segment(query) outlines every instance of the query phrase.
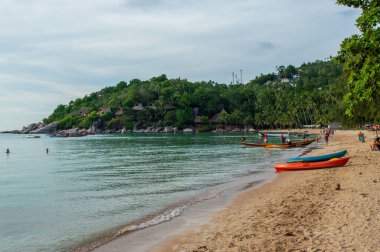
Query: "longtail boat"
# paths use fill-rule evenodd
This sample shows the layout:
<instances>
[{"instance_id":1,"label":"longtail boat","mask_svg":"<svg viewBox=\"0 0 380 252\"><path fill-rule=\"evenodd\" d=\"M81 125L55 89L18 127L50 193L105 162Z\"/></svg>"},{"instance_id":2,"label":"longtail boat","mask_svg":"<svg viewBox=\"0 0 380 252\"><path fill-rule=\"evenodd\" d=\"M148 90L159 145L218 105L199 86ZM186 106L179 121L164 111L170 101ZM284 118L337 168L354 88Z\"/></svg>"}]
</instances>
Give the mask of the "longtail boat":
<instances>
[{"instance_id":1,"label":"longtail boat","mask_svg":"<svg viewBox=\"0 0 380 252\"><path fill-rule=\"evenodd\" d=\"M246 146L253 147L264 147L270 144L260 143L250 143L243 141L245 142L242 142L240 143Z\"/></svg>"},{"instance_id":2,"label":"longtail boat","mask_svg":"<svg viewBox=\"0 0 380 252\"><path fill-rule=\"evenodd\" d=\"M266 148L289 148L294 147L290 144L269 144L264 147Z\"/></svg>"},{"instance_id":3,"label":"longtail boat","mask_svg":"<svg viewBox=\"0 0 380 252\"><path fill-rule=\"evenodd\" d=\"M288 163L278 164L273 167L278 171L284 171L303 170L320 169L327 168L331 168L344 166L348 161L350 157L345 157L347 158L334 158L327 161L313 162L300 162Z\"/></svg>"},{"instance_id":4,"label":"longtail boat","mask_svg":"<svg viewBox=\"0 0 380 252\"><path fill-rule=\"evenodd\" d=\"M308 145L313 142L319 140L319 138L315 138L317 139L313 139L296 142L293 141L289 143L279 144L261 143L249 143L245 141L242 141L241 144L242 144L249 147L256 147L275 148L287 148L296 147L300 147Z\"/></svg>"}]
</instances>

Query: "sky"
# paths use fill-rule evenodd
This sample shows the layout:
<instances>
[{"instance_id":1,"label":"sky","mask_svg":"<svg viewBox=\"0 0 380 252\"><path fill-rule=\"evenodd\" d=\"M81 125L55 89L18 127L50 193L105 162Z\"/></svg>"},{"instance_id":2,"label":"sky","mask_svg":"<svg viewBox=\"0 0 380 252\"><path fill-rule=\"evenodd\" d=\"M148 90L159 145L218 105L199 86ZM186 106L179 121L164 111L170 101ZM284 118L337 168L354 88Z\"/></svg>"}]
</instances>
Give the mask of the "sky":
<instances>
[{"instance_id":1,"label":"sky","mask_svg":"<svg viewBox=\"0 0 380 252\"><path fill-rule=\"evenodd\" d=\"M334 0L307 1L303 0L195 0L191 1L177 0L0 0L0 131L19 129L31 123L38 122L49 116L59 104L65 104L108 86L113 86L122 81L129 81L136 78L143 80L164 74L171 78L182 78L193 82L210 80L227 84L232 83L232 71L239 75L242 69L244 83L258 75L276 72L276 66L292 64L297 67L304 63L325 59L336 54L343 39L357 33L355 21L360 14L359 10L337 5Z\"/></svg>"}]
</instances>

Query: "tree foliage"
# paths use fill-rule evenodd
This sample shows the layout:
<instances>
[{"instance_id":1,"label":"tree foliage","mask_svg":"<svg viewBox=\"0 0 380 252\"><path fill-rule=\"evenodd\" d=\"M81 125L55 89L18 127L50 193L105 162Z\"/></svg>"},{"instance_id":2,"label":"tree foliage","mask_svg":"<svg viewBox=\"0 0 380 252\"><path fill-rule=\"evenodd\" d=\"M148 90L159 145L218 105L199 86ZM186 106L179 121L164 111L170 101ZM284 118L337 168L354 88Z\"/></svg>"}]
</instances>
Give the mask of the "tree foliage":
<instances>
[{"instance_id":1,"label":"tree foliage","mask_svg":"<svg viewBox=\"0 0 380 252\"><path fill-rule=\"evenodd\" d=\"M306 124L320 124L325 125L332 121L343 121L355 124L363 122L359 120L347 120L343 113L346 108L342 101L347 88L341 79L342 66L331 61L318 61L311 63L304 63L300 67L288 66L279 66L276 73L262 74L245 84L232 85L220 84L211 81L207 82L190 82L185 79L168 79L165 74L145 81L134 79L128 83L123 81L112 87L107 87L101 90L70 102L66 105L59 105L50 116L44 119L46 123L57 121L60 128L70 128L74 127L89 128L94 122L99 127L114 129L126 128L131 130L136 124L140 127L157 126L176 126L180 128L193 127L195 117L199 115L204 129L211 129L215 127L228 125L240 127L249 126L267 128L274 127L299 127ZM214 125L209 125L209 120L219 113L219 121Z\"/></svg>"},{"instance_id":2,"label":"tree foliage","mask_svg":"<svg viewBox=\"0 0 380 252\"><path fill-rule=\"evenodd\" d=\"M342 43L336 59L338 62L343 64L343 69L346 79L348 90L344 97L347 105L346 113L355 121L380 121L380 29L380 1L376 0L337 0L338 4L361 9L362 13L358 19L356 25L362 34L357 34L345 39Z\"/></svg>"}]
</instances>

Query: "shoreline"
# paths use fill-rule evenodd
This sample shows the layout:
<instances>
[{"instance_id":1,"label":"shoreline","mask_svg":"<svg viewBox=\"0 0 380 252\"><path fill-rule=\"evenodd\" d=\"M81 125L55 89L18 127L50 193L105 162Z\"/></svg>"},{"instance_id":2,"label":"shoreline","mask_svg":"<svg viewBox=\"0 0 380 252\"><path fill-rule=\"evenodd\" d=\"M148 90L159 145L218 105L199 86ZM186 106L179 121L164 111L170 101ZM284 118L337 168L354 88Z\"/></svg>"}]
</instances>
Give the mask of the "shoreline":
<instances>
[{"instance_id":1,"label":"shoreline","mask_svg":"<svg viewBox=\"0 0 380 252\"><path fill-rule=\"evenodd\" d=\"M277 180L277 175L272 167L278 160L272 160L270 164L264 163L260 166L259 171L254 172L254 175L238 177L233 180L214 187L208 188L207 191L216 192L216 196L196 203L187 208L179 215L169 221L165 222L145 228L122 234L113 239L99 245L88 250L86 246L81 249L75 249L76 252L89 251L101 252L102 251L125 251L125 246L127 246L129 251L135 251L140 252L153 250L159 244L165 242L165 240L175 235L188 229L196 228L209 222L212 216L226 208L237 196L246 191L261 187L272 183ZM295 155L299 155L311 150L307 147L293 151L292 154L287 151L281 153L281 159L284 160ZM241 148L248 148L243 146Z\"/></svg>"},{"instance_id":2,"label":"shoreline","mask_svg":"<svg viewBox=\"0 0 380 252\"><path fill-rule=\"evenodd\" d=\"M109 241L89 250L85 249L76 249L75 252L93 251L97 252L106 251L125 251L125 246L127 246L129 251L139 252L150 251L168 238L173 236L188 229L195 228L205 224L210 221L212 216L226 208L236 196L243 192L251 189L260 187L275 180L276 176L271 170L267 169L267 165L263 165L261 169L265 170L253 172L255 175L245 176L207 189L206 193L216 194L213 197L196 202L188 207L178 216L167 221L151 226L123 234ZM198 196L202 196L205 192Z\"/></svg>"},{"instance_id":3,"label":"shoreline","mask_svg":"<svg viewBox=\"0 0 380 252\"><path fill-rule=\"evenodd\" d=\"M108 241L88 250L86 247L75 249L76 252L89 251L94 251L98 252L105 251L124 251L126 245L129 251L150 251L167 239L174 236L180 232L201 226L209 222L211 217L224 209L231 204L231 201L244 192L252 189L264 187L268 184L274 183L278 178L273 166L278 160L273 161L269 164L267 163L261 165L264 170L260 172L253 177L236 178L235 180L222 184L220 188L218 186L206 189L212 191L218 191L217 196L196 203L188 208L178 216L169 221L130 232L124 233ZM297 155L302 155L305 153L310 152L312 148L318 147L319 145L299 149L291 154L287 152L283 152L281 156L281 160Z\"/></svg>"},{"instance_id":4,"label":"shoreline","mask_svg":"<svg viewBox=\"0 0 380 252\"><path fill-rule=\"evenodd\" d=\"M208 223L214 215L223 210L229 205L232 199L234 199L235 195L221 193L216 197L200 202L184 211L181 215L166 222L143 229L137 230L127 234L122 235L89 251L97 252L110 251L130 251L137 252L152 251L156 247L166 242L166 240L190 229L196 228ZM260 180L255 183L251 183L249 188L239 188L238 190L245 191L254 188L258 188L268 183L269 184L277 178L273 177L268 180L262 181Z\"/></svg>"},{"instance_id":5,"label":"shoreline","mask_svg":"<svg viewBox=\"0 0 380 252\"><path fill-rule=\"evenodd\" d=\"M218 213L205 225L182 233L168 239L151 250L156 252L167 251L285 251L289 250L314 251L335 251L339 250L378 251L380 224L380 206L379 202L380 194L380 153L369 151L370 137L374 137L374 133L365 133L368 137L366 143L360 143L357 138L357 131L336 131L335 135L323 149L315 149L306 155L319 155L345 149L349 150L350 162L345 167L339 168L280 173L277 179L272 184L246 191L233 200L231 204L224 210ZM340 184L341 189L337 191L337 184Z\"/></svg>"},{"instance_id":6,"label":"shoreline","mask_svg":"<svg viewBox=\"0 0 380 252\"><path fill-rule=\"evenodd\" d=\"M377 164L380 163L380 153L376 153L369 150L370 137L374 137L374 133L367 132L367 141L361 144L357 139L357 131L336 131L335 136L331 138L327 146L322 143L323 148L314 148L305 155L319 155L345 149L349 150L350 161L345 167L339 168L292 172L281 172L273 179L259 186L242 191L230 200L226 206L214 211L204 219L191 220L193 225L185 225L180 229L173 232L162 226L152 231L156 238L155 242L147 244L139 250L133 250L128 246L134 238L142 240L137 231L135 236L128 235L117 239L93 251L153 251L157 252L170 251L257 251L318 250L327 251L342 250L377 251L380 238L377 234L380 230L380 205L378 201L380 197L380 169ZM342 188L336 191L338 183ZM122 240L128 236L130 240Z\"/></svg>"}]
</instances>

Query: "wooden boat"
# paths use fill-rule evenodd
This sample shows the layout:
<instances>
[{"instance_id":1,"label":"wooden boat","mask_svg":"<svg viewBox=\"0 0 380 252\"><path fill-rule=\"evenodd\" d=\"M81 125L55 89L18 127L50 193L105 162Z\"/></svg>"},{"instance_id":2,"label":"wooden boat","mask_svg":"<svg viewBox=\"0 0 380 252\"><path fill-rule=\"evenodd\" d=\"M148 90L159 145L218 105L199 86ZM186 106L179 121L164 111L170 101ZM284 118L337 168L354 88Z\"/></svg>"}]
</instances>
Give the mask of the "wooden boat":
<instances>
[{"instance_id":1,"label":"wooden boat","mask_svg":"<svg viewBox=\"0 0 380 252\"><path fill-rule=\"evenodd\" d=\"M350 157L345 157L347 158L334 158L327 161L313 162L300 162L288 163L278 164L273 167L278 171L282 171L303 170L320 169L327 168L340 167L345 165L348 161Z\"/></svg>"},{"instance_id":2,"label":"wooden boat","mask_svg":"<svg viewBox=\"0 0 380 252\"><path fill-rule=\"evenodd\" d=\"M325 155L316 156L306 157L301 157L291 158L286 160L287 163L298 162L312 162L325 161L334 158L339 158L344 156L347 152L347 150L343 150L343 151L338 152Z\"/></svg>"},{"instance_id":3,"label":"wooden boat","mask_svg":"<svg viewBox=\"0 0 380 252\"><path fill-rule=\"evenodd\" d=\"M246 146L253 147L264 147L270 144L260 143L248 143L244 141L240 143Z\"/></svg>"},{"instance_id":4,"label":"wooden boat","mask_svg":"<svg viewBox=\"0 0 380 252\"><path fill-rule=\"evenodd\" d=\"M266 148L290 148L293 146L290 144L269 144L264 147Z\"/></svg>"},{"instance_id":5,"label":"wooden boat","mask_svg":"<svg viewBox=\"0 0 380 252\"><path fill-rule=\"evenodd\" d=\"M287 148L296 147L300 147L308 145L313 142L319 140L319 138L315 138L317 139L304 140L304 141L295 142L280 144L272 144L266 143L268 144L262 143L247 143L246 141L242 141L241 144L251 147L256 147L275 148Z\"/></svg>"},{"instance_id":6,"label":"wooden boat","mask_svg":"<svg viewBox=\"0 0 380 252\"><path fill-rule=\"evenodd\" d=\"M320 138L315 138L313 139L309 139L297 142L292 142L291 145L292 143L292 147L298 147L305 146L311 143L316 141L318 142Z\"/></svg>"}]
</instances>

